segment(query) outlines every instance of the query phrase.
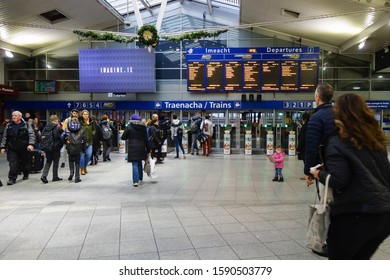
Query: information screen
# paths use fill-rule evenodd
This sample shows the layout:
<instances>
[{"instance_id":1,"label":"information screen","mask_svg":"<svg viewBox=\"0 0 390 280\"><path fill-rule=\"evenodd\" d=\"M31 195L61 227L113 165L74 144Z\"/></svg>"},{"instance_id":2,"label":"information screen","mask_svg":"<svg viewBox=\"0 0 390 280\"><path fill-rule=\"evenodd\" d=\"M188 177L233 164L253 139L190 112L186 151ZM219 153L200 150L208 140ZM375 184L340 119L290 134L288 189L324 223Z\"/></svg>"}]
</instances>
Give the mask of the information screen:
<instances>
[{"instance_id":1,"label":"information screen","mask_svg":"<svg viewBox=\"0 0 390 280\"><path fill-rule=\"evenodd\" d=\"M319 47L269 47L265 48L190 48L186 49L187 68L187 88L189 92L259 92L263 91L286 92L313 91L318 83Z\"/></svg>"},{"instance_id":2,"label":"information screen","mask_svg":"<svg viewBox=\"0 0 390 280\"><path fill-rule=\"evenodd\" d=\"M34 83L34 92L37 93L56 93L57 91L57 84L56 80L35 80Z\"/></svg>"}]
</instances>

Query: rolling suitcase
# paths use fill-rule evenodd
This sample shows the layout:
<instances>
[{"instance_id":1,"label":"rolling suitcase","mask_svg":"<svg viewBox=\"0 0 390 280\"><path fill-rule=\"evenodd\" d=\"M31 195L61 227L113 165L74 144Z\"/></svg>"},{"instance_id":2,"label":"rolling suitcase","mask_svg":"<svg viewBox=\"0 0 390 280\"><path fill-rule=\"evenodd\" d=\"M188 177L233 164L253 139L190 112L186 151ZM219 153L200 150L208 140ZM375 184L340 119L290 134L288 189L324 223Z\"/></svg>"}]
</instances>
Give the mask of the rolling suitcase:
<instances>
[{"instance_id":1,"label":"rolling suitcase","mask_svg":"<svg viewBox=\"0 0 390 280\"><path fill-rule=\"evenodd\" d=\"M30 172L39 172L43 169L44 163L44 156L42 152L38 150L33 150L35 151L31 151L29 155L30 165Z\"/></svg>"}]
</instances>

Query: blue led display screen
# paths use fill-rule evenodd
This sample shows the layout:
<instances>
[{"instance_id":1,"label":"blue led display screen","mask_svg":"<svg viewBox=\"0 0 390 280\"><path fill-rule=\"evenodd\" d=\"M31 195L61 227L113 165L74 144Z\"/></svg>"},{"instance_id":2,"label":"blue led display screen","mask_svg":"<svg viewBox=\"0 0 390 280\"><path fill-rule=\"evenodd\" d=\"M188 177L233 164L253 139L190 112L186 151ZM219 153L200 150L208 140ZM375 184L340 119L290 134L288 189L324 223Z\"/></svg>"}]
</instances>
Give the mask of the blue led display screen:
<instances>
[{"instance_id":1,"label":"blue led display screen","mask_svg":"<svg viewBox=\"0 0 390 280\"><path fill-rule=\"evenodd\" d=\"M120 92L155 92L156 88L155 77L155 56L154 52L149 53L147 49L79 49L79 70L80 92L102 92L106 93L111 92L115 93Z\"/></svg>"}]
</instances>

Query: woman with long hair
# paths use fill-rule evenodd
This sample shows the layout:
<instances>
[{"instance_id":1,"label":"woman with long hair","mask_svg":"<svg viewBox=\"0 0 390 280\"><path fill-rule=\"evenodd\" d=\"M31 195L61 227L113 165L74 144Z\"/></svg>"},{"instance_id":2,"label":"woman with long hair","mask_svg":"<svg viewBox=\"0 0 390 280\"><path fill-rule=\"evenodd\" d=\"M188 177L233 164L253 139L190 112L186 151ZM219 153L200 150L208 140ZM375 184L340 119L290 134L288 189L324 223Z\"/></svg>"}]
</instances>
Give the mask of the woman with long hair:
<instances>
[{"instance_id":1,"label":"woman with long hair","mask_svg":"<svg viewBox=\"0 0 390 280\"><path fill-rule=\"evenodd\" d=\"M329 259L370 259L380 245L390 235L390 166L386 146L387 139L373 113L367 106L364 100L356 94L349 93L339 97L336 101L334 108L335 121L337 133L329 138L325 151L325 170L317 170L313 172L314 177L325 183L326 175L331 174L329 185L332 189L334 198L330 208L330 226L327 239L328 253Z\"/></svg>"},{"instance_id":2,"label":"woman with long hair","mask_svg":"<svg viewBox=\"0 0 390 280\"><path fill-rule=\"evenodd\" d=\"M81 128L84 132L84 135L86 139L86 147L85 152L82 152L80 158L80 174L83 175L87 174L87 168L88 164L91 159L92 151L93 138L96 131L95 124L89 116L89 114L88 110L82 110L80 120Z\"/></svg>"}]
</instances>

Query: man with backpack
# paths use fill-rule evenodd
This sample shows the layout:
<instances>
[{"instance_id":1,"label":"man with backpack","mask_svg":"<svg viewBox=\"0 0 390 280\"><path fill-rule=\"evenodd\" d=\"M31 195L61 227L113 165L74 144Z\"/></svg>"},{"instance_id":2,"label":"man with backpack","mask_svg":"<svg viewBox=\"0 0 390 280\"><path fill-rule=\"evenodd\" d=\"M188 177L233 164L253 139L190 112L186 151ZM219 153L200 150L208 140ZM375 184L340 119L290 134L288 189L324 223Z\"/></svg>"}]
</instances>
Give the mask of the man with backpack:
<instances>
[{"instance_id":1,"label":"man with backpack","mask_svg":"<svg viewBox=\"0 0 390 280\"><path fill-rule=\"evenodd\" d=\"M153 158L157 158L156 164L157 163L161 164L163 163L163 159L161 151L163 135L162 136L163 132L159 129L159 121L158 116L157 114L153 114L151 120L151 121L147 129L148 138L151 151L151 157Z\"/></svg>"},{"instance_id":2,"label":"man with backpack","mask_svg":"<svg viewBox=\"0 0 390 280\"><path fill-rule=\"evenodd\" d=\"M116 134L116 129L112 123L108 121L108 117L107 115L103 115L101 119L100 125L102 129L102 133L103 153L103 161L111 161L110 157L110 153L112 148L112 142L114 134L115 132Z\"/></svg>"},{"instance_id":3,"label":"man with backpack","mask_svg":"<svg viewBox=\"0 0 390 280\"><path fill-rule=\"evenodd\" d=\"M211 152L211 139L213 130L212 123L210 120L210 116L206 114L205 119L201 124L200 128L202 132L206 137L206 139L203 143L203 156L209 156L209 155Z\"/></svg>"},{"instance_id":4,"label":"man with backpack","mask_svg":"<svg viewBox=\"0 0 390 280\"><path fill-rule=\"evenodd\" d=\"M52 163L53 161L53 177L52 181L60 181L63 179L58 176L59 161L61 156L60 151L63 145L61 137L63 131L58 124L58 117L55 115L50 115L50 123L45 126L42 132L41 141L41 151L45 152L46 158L46 162L42 172L41 180L44 184L48 183L47 176L49 172Z\"/></svg>"},{"instance_id":5,"label":"man with backpack","mask_svg":"<svg viewBox=\"0 0 390 280\"><path fill-rule=\"evenodd\" d=\"M65 133L65 141L68 154L69 162L70 175L68 179L69 181L73 181L73 177L75 174L75 183L81 182L80 175L80 156L82 152L85 152L86 146L86 138L84 132L81 128L80 122L77 119L73 118L68 124L68 127Z\"/></svg>"},{"instance_id":6,"label":"man with backpack","mask_svg":"<svg viewBox=\"0 0 390 280\"><path fill-rule=\"evenodd\" d=\"M173 116L173 120L171 126L171 136L174 141L176 150L176 157L174 158L179 158L179 147L183 153L183 158L186 159L185 151L182 144L182 139L184 131L184 126L182 122L178 119L177 115L174 114Z\"/></svg>"},{"instance_id":7,"label":"man with backpack","mask_svg":"<svg viewBox=\"0 0 390 280\"><path fill-rule=\"evenodd\" d=\"M197 144L197 140L200 133L201 133L200 126L202 122L201 112L199 111L191 118L190 127L191 134L192 140L191 149L191 153L193 156L196 149L196 155L199 155L199 148Z\"/></svg>"}]
</instances>

